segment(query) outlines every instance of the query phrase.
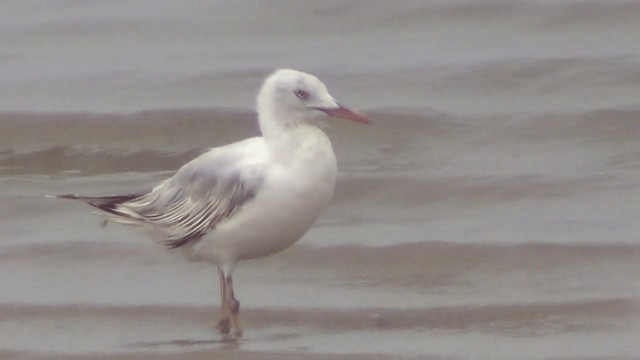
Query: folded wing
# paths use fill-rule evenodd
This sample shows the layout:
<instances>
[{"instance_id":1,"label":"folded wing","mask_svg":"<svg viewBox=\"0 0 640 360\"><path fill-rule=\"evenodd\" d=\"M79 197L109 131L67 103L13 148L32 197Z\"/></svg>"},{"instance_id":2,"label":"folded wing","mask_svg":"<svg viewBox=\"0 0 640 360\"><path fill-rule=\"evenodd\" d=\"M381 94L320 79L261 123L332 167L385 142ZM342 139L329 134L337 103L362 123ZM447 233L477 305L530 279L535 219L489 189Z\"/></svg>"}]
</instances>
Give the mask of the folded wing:
<instances>
[{"instance_id":1,"label":"folded wing","mask_svg":"<svg viewBox=\"0 0 640 360\"><path fill-rule=\"evenodd\" d=\"M130 224L149 224L164 235L166 245L171 249L179 247L200 238L231 217L254 198L259 191L265 177L265 168L260 153L261 139L253 138L226 147L213 149L188 163L178 170L174 176L164 181L147 193L135 195L100 197L89 197L70 195L65 195L61 197L80 199L106 212L113 221ZM236 146L248 142L255 142L249 147Z\"/></svg>"}]
</instances>

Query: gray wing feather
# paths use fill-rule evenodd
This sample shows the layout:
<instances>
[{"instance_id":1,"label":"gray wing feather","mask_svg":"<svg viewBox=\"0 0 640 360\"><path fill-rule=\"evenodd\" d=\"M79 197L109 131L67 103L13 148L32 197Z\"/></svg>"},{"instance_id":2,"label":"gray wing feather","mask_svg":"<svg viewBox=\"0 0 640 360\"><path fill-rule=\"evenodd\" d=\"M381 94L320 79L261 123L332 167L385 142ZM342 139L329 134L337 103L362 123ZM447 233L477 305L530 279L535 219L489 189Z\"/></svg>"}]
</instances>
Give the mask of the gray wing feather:
<instances>
[{"instance_id":1,"label":"gray wing feather","mask_svg":"<svg viewBox=\"0 0 640 360\"><path fill-rule=\"evenodd\" d=\"M232 216L256 195L265 177L259 164L243 164L225 156L203 156L184 166L171 178L164 181L148 193L118 205L116 211L125 218L115 219L124 222L141 222L150 224L164 234L168 248L176 248L198 239Z\"/></svg>"}]
</instances>

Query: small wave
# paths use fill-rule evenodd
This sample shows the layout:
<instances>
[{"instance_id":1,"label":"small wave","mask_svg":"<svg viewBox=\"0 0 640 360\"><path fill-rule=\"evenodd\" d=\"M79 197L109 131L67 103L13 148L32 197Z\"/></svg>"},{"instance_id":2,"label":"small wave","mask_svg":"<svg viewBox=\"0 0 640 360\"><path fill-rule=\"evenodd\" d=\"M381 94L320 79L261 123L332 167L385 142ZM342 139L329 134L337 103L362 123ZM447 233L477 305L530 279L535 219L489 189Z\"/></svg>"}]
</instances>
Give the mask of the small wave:
<instances>
[{"instance_id":1,"label":"small wave","mask_svg":"<svg viewBox=\"0 0 640 360\"><path fill-rule=\"evenodd\" d=\"M48 149L20 154L5 154L0 157L0 174L8 175L59 174L93 175L106 173L129 172L151 172L177 169L181 165L198 155L198 151L191 151L180 153L171 152L165 153L147 150L131 151L122 151L112 150L98 151L57 146Z\"/></svg>"},{"instance_id":2,"label":"small wave","mask_svg":"<svg viewBox=\"0 0 640 360\"><path fill-rule=\"evenodd\" d=\"M254 113L250 111L215 109L169 109L126 114L104 114L82 113L61 114L17 113L0 113L0 174L53 174L71 172L82 174L96 174L112 172L173 170L194 156L211 147L218 146L258 134ZM602 109L580 113L516 114L499 116L477 115L456 115L420 110L413 111L375 110L366 113L374 122L371 126L361 127L335 122L327 130L343 164L362 167L389 166L409 166L418 169L450 157L476 151L498 142L511 149L518 149L523 142L538 143L543 150L548 141L564 141L572 145L578 140L610 143L617 146L623 142L635 141L640 133L640 109ZM635 149L625 149L627 154Z\"/></svg>"},{"instance_id":3,"label":"small wave","mask_svg":"<svg viewBox=\"0 0 640 360\"><path fill-rule=\"evenodd\" d=\"M607 178L574 179L558 179L530 176L486 177L482 176L446 177L431 177L427 179L409 177L387 176L367 176L363 177L353 176L348 178L341 179L337 184L334 198L336 203L346 202L351 203L369 204L383 203L388 206L413 207L434 203L455 205L459 204L466 207L483 205L488 202L492 203L504 201L512 201L526 199L539 199L568 196L606 186Z\"/></svg>"},{"instance_id":4,"label":"small wave","mask_svg":"<svg viewBox=\"0 0 640 360\"><path fill-rule=\"evenodd\" d=\"M4 131L0 132L0 151L19 153L38 151L60 146L69 148L73 147L100 150L124 149L137 151L148 149L162 152L187 151L254 135L258 133L254 112L228 109L164 109L129 113L50 113L14 112L0 113L0 126Z\"/></svg>"},{"instance_id":5,"label":"small wave","mask_svg":"<svg viewBox=\"0 0 640 360\"><path fill-rule=\"evenodd\" d=\"M611 87L622 87L635 88L640 77L640 70L636 59L624 56L609 58L552 58L512 59L496 60L486 63L440 66L436 69L426 69L417 73L428 74L427 85L440 90L456 91L465 94L469 88L475 89L479 92L486 91L514 91L521 95L520 102L527 97L544 96L554 92L560 94L568 100L574 97L582 96L584 89L599 89L598 91Z\"/></svg>"},{"instance_id":6,"label":"small wave","mask_svg":"<svg viewBox=\"0 0 640 360\"><path fill-rule=\"evenodd\" d=\"M578 140L587 140L597 142L609 142L613 145L636 140L640 134L640 109L602 109L580 113L569 113L551 114L515 116L510 120L506 121L502 134L515 140L548 142L546 141L561 141L574 142Z\"/></svg>"},{"instance_id":7,"label":"small wave","mask_svg":"<svg viewBox=\"0 0 640 360\"><path fill-rule=\"evenodd\" d=\"M603 327L602 319L611 321L634 314L638 308L637 302L632 299L615 298L599 300L581 300L562 302L508 304L492 304L472 306L442 306L411 309L373 308L343 310L339 309L313 308L294 309L288 308L243 309L243 315L253 327L270 326L312 326L323 330L342 331L370 329L375 330L431 329L462 330L480 330L500 332L522 331L524 335L543 328L545 332L554 331L582 331L586 329ZM132 319L140 321L152 321L159 318L174 318L182 321L197 323L212 316L213 310L210 306L168 305L90 305L72 304L50 305L26 304L0 304L0 315L5 320L36 318L95 318L102 317Z\"/></svg>"},{"instance_id":8,"label":"small wave","mask_svg":"<svg viewBox=\"0 0 640 360\"><path fill-rule=\"evenodd\" d=\"M265 267L274 266L301 270L291 272L292 276L302 276L303 272L324 272L349 273L356 277L360 274L365 277L384 268L382 279L387 279L396 275L407 274L422 275L407 280L427 284L429 279L434 280L433 286L438 284L437 277L446 274L459 274L468 272L470 268L481 268L485 271L494 272L529 269L533 271L556 271L564 268L591 267L596 260L600 264L607 262L623 266L636 264L640 255L639 246L620 244L577 244L565 245L545 243L511 245L495 244L462 244L439 242L419 242L382 246L341 245L321 247L297 245L281 255L243 263L245 267ZM45 257L68 259L119 258L144 250L132 245L86 242L55 244L4 245L0 257L3 261L24 260Z\"/></svg>"}]
</instances>

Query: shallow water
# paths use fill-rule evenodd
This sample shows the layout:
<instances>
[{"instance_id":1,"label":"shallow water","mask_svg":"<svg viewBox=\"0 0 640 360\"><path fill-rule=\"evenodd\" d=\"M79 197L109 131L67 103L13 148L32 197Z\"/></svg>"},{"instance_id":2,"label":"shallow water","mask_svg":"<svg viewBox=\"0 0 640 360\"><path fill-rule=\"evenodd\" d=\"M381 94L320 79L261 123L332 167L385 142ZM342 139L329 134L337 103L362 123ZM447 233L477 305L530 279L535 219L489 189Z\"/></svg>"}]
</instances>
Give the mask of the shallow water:
<instances>
[{"instance_id":1,"label":"shallow water","mask_svg":"<svg viewBox=\"0 0 640 360\"><path fill-rule=\"evenodd\" d=\"M0 21L0 218L0 359L64 359L298 359L430 358L435 359L640 359L640 227L639 223L640 157L640 66L640 6L633 2L536 1L494 2L430 1L421 4L347 1L314 3L284 2L274 5L180 2L7 2ZM239 264L234 280L243 309L244 337L238 341L223 340L214 329L218 299L217 275L211 266L185 262L128 227L106 226L84 204L43 197L63 193L108 194L146 189L207 148L257 134L252 100L265 74L282 65L316 73L342 102L363 110L374 122L369 126L333 121L327 129L339 159L340 172L334 200L313 229L295 246L275 256Z\"/></svg>"}]
</instances>

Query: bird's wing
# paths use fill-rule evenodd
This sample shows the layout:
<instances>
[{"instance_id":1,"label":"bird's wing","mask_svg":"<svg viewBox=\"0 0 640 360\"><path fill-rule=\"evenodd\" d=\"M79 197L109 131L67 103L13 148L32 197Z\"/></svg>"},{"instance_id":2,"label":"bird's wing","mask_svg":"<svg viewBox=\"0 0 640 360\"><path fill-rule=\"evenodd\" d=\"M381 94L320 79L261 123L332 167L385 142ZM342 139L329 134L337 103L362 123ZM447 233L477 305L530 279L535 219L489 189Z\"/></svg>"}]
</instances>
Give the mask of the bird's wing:
<instances>
[{"instance_id":1,"label":"bird's wing","mask_svg":"<svg viewBox=\"0 0 640 360\"><path fill-rule=\"evenodd\" d=\"M122 218L116 220L123 222L141 222L150 224L165 235L167 247L177 248L193 240L197 240L223 222L231 217L244 205L252 200L258 192L266 175L264 143L262 138L253 138L219 148L215 148L186 164L176 172L174 176L162 182L151 191L145 194L116 205L110 213Z\"/></svg>"}]
</instances>

